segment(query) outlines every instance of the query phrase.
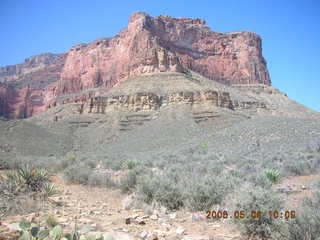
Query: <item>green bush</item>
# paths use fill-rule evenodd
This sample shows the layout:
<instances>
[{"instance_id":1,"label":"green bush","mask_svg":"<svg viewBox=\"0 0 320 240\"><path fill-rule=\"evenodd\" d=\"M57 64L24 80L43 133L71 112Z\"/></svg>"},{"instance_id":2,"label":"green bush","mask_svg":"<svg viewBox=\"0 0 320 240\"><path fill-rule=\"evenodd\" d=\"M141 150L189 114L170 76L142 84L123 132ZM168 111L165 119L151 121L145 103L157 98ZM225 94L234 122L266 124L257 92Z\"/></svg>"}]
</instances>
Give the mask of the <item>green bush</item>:
<instances>
[{"instance_id":1,"label":"green bush","mask_svg":"<svg viewBox=\"0 0 320 240\"><path fill-rule=\"evenodd\" d=\"M279 219L273 219L269 217L269 212L276 209L280 211L283 203L276 193L269 189L265 189L260 187L254 187L250 186L250 187L239 189L239 193L238 196L235 196L235 200L234 209L237 211L244 211L245 215L250 217L241 218L233 218L240 231L244 234L250 237L260 237L264 239L270 238L275 232L279 232L280 224ZM261 211L261 217L256 219L251 217L250 218L251 211Z\"/></svg>"},{"instance_id":2,"label":"green bush","mask_svg":"<svg viewBox=\"0 0 320 240\"><path fill-rule=\"evenodd\" d=\"M77 184L87 184L89 179L89 177L92 173L92 170L80 164L81 165L72 165L66 168L63 173L64 178L68 183Z\"/></svg>"},{"instance_id":3,"label":"green bush","mask_svg":"<svg viewBox=\"0 0 320 240\"><path fill-rule=\"evenodd\" d=\"M115 184L111 178L110 174L106 173L93 173L89 176L88 180L88 184L91 186L102 187L110 188L115 186Z\"/></svg>"},{"instance_id":4,"label":"green bush","mask_svg":"<svg viewBox=\"0 0 320 240\"><path fill-rule=\"evenodd\" d=\"M274 169L266 169L265 172L265 174L268 180L273 184L275 184L279 182L280 178L280 174L278 170Z\"/></svg>"},{"instance_id":5,"label":"green bush","mask_svg":"<svg viewBox=\"0 0 320 240\"><path fill-rule=\"evenodd\" d=\"M123 167L124 169L128 169L131 170L137 167L139 163L138 162L137 160L128 160L124 162Z\"/></svg>"},{"instance_id":6,"label":"green bush","mask_svg":"<svg viewBox=\"0 0 320 240\"><path fill-rule=\"evenodd\" d=\"M144 201L148 203L155 201L166 207L170 210L174 210L183 207L184 204L183 199L183 195L182 190L178 183L177 179L172 178L172 176L164 176L150 174L138 179L141 179L138 183L138 189L139 197Z\"/></svg>"},{"instance_id":7,"label":"green bush","mask_svg":"<svg viewBox=\"0 0 320 240\"><path fill-rule=\"evenodd\" d=\"M289 240L293 239L319 240L320 234L320 208L319 210L320 202L320 193L317 193L313 199L305 198L300 207L297 211L296 215L297 215L295 219L290 219L286 224L281 234L279 239L284 239Z\"/></svg>"},{"instance_id":8,"label":"green bush","mask_svg":"<svg viewBox=\"0 0 320 240\"><path fill-rule=\"evenodd\" d=\"M123 193L126 193L134 189L137 183L137 172L135 170L131 170L123 176L121 177L120 182L120 188Z\"/></svg>"},{"instance_id":9,"label":"green bush","mask_svg":"<svg viewBox=\"0 0 320 240\"><path fill-rule=\"evenodd\" d=\"M226 192L225 184L221 182L217 181L216 177L204 177L199 179L194 179L186 186L186 190L185 194L186 204L189 209L197 211L201 211L210 209L215 204L220 204Z\"/></svg>"}]
</instances>

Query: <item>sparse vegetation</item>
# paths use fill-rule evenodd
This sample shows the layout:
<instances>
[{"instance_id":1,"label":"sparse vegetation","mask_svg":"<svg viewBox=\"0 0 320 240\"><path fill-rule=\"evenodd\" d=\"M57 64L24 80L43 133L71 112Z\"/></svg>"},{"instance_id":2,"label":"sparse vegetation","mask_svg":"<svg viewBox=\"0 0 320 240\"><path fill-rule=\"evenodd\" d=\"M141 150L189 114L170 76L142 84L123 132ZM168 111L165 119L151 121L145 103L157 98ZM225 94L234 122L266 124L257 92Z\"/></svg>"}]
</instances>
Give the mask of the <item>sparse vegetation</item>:
<instances>
[{"instance_id":1,"label":"sparse vegetation","mask_svg":"<svg viewBox=\"0 0 320 240\"><path fill-rule=\"evenodd\" d=\"M111 188L115 186L115 184L113 180L111 178L110 174L106 173L91 173L88 178L88 184L91 186L102 187Z\"/></svg>"},{"instance_id":2,"label":"sparse vegetation","mask_svg":"<svg viewBox=\"0 0 320 240\"><path fill-rule=\"evenodd\" d=\"M76 184L88 184L88 182L89 178L92 173L92 170L85 166L80 164L73 164L75 165L71 165L66 168L63 173L64 175L65 180L69 183Z\"/></svg>"},{"instance_id":3,"label":"sparse vegetation","mask_svg":"<svg viewBox=\"0 0 320 240\"><path fill-rule=\"evenodd\" d=\"M0 192L1 196L0 201L0 209L3 213L5 215L16 213L28 212L33 211L40 208L39 203L46 201L48 197L52 196L58 193L54 185L49 182L49 175L45 170L33 168L26 166L26 167L11 171L0 178Z\"/></svg>"},{"instance_id":4,"label":"sparse vegetation","mask_svg":"<svg viewBox=\"0 0 320 240\"><path fill-rule=\"evenodd\" d=\"M129 160L128 160L124 162L123 167L125 169L129 169L131 170L138 166L138 164L139 164L137 160L131 160L133 159Z\"/></svg>"},{"instance_id":5,"label":"sparse vegetation","mask_svg":"<svg viewBox=\"0 0 320 240\"><path fill-rule=\"evenodd\" d=\"M318 240L320 235L320 211L319 207L320 203L320 193L317 193L313 199L309 198L305 198L297 212L298 212L296 218L292 219L284 224L280 233L278 239L289 240L293 239L312 240Z\"/></svg>"},{"instance_id":6,"label":"sparse vegetation","mask_svg":"<svg viewBox=\"0 0 320 240\"><path fill-rule=\"evenodd\" d=\"M53 215L48 215L47 217L46 215L45 221L46 225L50 228L53 228L58 225L58 221L56 219Z\"/></svg>"},{"instance_id":7,"label":"sparse vegetation","mask_svg":"<svg viewBox=\"0 0 320 240\"><path fill-rule=\"evenodd\" d=\"M255 187L249 186L244 189L240 189L235 201L234 209L238 211L243 211L245 218L235 218L234 221L242 232L246 235L250 237L260 237L263 239L267 239L271 237L274 232L279 232L280 227L279 223L279 219L273 219L269 217L268 212L276 209L280 210L283 206L283 203L278 195L269 189L265 189L260 187ZM250 214L253 211L260 211L262 217L256 218L252 218Z\"/></svg>"},{"instance_id":8,"label":"sparse vegetation","mask_svg":"<svg viewBox=\"0 0 320 240\"><path fill-rule=\"evenodd\" d=\"M21 228L19 240L108 240L113 239L113 238L109 236L105 236L101 233L88 234L84 234L80 235L76 230L72 231L71 233L65 232L62 226L56 224L54 225L47 225L49 226L43 228L38 225L34 223L31 223L27 221L23 221L19 223L19 227Z\"/></svg>"},{"instance_id":9,"label":"sparse vegetation","mask_svg":"<svg viewBox=\"0 0 320 240\"><path fill-rule=\"evenodd\" d=\"M120 185L119 185L122 192L125 193L132 191L135 187L137 183L137 175L138 175L137 171L133 170L128 171L125 175L121 177L120 181Z\"/></svg>"},{"instance_id":10,"label":"sparse vegetation","mask_svg":"<svg viewBox=\"0 0 320 240\"><path fill-rule=\"evenodd\" d=\"M280 178L280 174L278 170L276 169L266 169L265 172L265 174L268 180L273 184L275 184L279 182Z\"/></svg>"}]
</instances>

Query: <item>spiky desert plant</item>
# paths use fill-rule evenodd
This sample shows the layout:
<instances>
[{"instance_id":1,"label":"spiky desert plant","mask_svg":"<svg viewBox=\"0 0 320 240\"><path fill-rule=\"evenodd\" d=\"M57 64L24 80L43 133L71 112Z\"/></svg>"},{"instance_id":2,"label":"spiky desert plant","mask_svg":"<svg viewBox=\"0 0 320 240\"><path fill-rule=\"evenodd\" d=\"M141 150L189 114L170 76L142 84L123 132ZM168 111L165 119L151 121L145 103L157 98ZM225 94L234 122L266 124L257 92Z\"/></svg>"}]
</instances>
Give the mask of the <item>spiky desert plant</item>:
<instances>
[{"instance_id":1,"label":"spiky desert plant","mask_svg":"<svg viewBox=\"0 0 320 240\"><path fill-rule=\"evenodd\" d=\"M280 178L280 174L278 170L276 169L266 169L265 172L265 174L268 180L273 184L275 184L279 182Z\"/></svg>"},{"instance_id":2,"label":"spiky desert plant","mask_svg":"<svg viewBox=\"0 0 320 240\"><path fill-rule=\"evenodd\" d=\"M42 193L44 198L47 198L52 196L58 194L58 190L56 188L54 184L47 182L43 184L42 189Z\"/></svg>"}]
</instances>

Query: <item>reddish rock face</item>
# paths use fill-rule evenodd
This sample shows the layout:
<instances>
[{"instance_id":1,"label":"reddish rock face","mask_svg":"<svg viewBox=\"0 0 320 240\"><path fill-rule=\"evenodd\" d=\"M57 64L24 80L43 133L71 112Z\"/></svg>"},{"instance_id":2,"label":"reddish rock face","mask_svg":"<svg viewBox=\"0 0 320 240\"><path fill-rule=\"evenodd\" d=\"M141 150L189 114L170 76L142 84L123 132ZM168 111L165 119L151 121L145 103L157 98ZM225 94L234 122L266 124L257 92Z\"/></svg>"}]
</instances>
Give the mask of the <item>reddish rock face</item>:
<instances>
[{"instance_id":1,"label":"reddish rock face","mask_svg":"<svg viewBox=\"0 0 320 240\"><path fill-rule=\"evenodd\" d=\"M10 119L15 118L25 118L46 110L47 102L52 100L55 95L55 86L60 78L60 74L65 61L66 54L44 54L26 59L24 63L16 65L0 68L0 115Z\"/></svg>"},{"instance_id":2,"label":"reddish rock face","mask_svg":"<svg viewBox=\"0 0 320 240\"><path fill-rule=\"evenodd\" d=\"M204 20L184 18L173 18L166 16L161 16L154 18L145 13L135 13L130 18L128 27L117 35L111 38L100 39L88 44L81 44L73 47L64 55L46 54L28 59L22 64L0 68L0 93L0 114L11 118L20 117L27 117L32 115L56 104L56 98L65 95L77 93L93 88L103 88L107 90L118 83L131 77L147 73L170 72L183 72L189 69L199 73L213 80L228 84L271 84L265 61L262 54L260 37L254 33L244 31L224 34L211 31L205 24Z\"/></svg>"}]
</instances>

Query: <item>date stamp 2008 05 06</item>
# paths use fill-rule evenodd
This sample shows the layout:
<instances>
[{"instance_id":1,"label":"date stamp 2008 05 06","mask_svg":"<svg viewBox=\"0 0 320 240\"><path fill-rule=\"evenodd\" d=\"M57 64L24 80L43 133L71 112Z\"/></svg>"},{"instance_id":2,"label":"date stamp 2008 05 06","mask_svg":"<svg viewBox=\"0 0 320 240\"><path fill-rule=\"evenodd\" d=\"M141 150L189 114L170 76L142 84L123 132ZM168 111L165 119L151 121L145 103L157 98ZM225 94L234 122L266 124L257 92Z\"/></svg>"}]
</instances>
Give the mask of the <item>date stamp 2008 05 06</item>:
<instances>
[{"instance_id":1,"label":"date stamp 2008 05 06","mask_svg":"<svg viewBox=\"0 0 320 240\"><path fill-rule=\"evenodd\" d=\"M240 210L233 211L231 215L228 211L224 210L220 210L218 211L206 211L206 218L209 219L226 219L230 218L239 219L249 219L247 218L255 219L259 219L263 217L268 217L271 219L292 219L296 217L296 212L293 210L286 210L282 211L274 210L266 212L264 212L257 210L248 211Z\"/></svg>"}]
</instances>

